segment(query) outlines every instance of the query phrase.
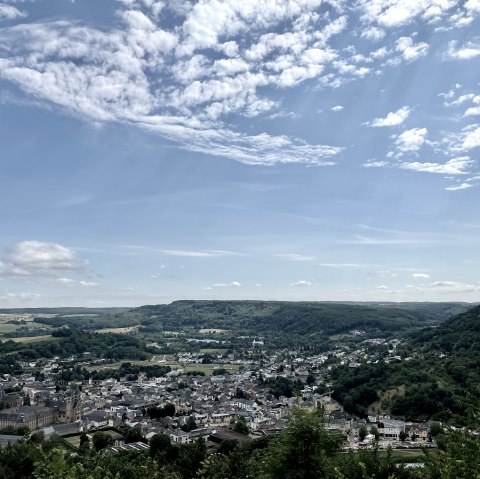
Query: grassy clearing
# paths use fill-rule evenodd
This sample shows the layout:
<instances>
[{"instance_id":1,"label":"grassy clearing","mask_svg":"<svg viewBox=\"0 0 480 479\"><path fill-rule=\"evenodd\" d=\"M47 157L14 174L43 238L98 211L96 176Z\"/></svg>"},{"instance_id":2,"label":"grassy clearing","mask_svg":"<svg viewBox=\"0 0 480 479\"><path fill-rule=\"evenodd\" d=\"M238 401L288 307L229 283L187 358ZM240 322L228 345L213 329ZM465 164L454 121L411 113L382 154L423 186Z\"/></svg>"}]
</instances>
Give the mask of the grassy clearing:
<instances>
[{"instance_id":1,"label":"grassy clearing","mask_svg":"<svg viewBox=\"0 0 480 479\"><path fill-rule=\"evenodd\" d=\"M412 459L425 457L424 456L423 450L419 448L412 449L393 449L392 452L393 457L397 459ZM380 456L386 456L388 452L384 450L380 450L379 453Z\"/></svg>"},{"instance_id":2,"label":"grassy clearing","mask_svg":"<svg viewBox=\"0 0 480 479\"><path fill-rule=\"evenodd\" d=\"M19 328L20 328L20 325L8 324L4 323L0 323L0 334L9 333L15 331Z\"/></svg>"},{"instance_id":3,"label":"grassy clearing","mask_svg":"<svg viewBox=\"0 0 480 479\"><path fill-rule=\"evenodd\" d=\"M214 369L223 368L232 373L239 371L239 365L227 364L214 364L180 363L176 361L172 360L163 361L163 356L153 361L149 360L144 361L138 360L126 360L108 363L91 364L85 367L87 370L92 371L94 370L99 371L107 369L119 369L123 363L128 362L137 365L143 365L150 366L154 365L169 366L172 370L182 368L185 372L194 371L199 371L203 372L207 375L211 375Z\"/></svg>"},{"instance_id":4,"label":"grassy clearing","mask_svg":"<svg viewBox=\"0 0 480 479\"><path fill-rule=\"evenodd\" d=\"M150 366L158 363L147 360L132 360L126 359L124 360L110 363L106 363L91 364L85 367L90 371L94 370L98 371L108 369L119 369L123 363L127 362L136 365L148 365Z\"/></svg>"},{"instance_id":5,"label":"grassy clearing","mask_svg":"<svg viewBox=\"0 0 480 479\"><path fill-rule=\"evenodd\" d=\"M233 373L239 371L239 365L225 364L194 364L188 363L190 364L183 364L179 365L187 372L192 371L199 371L203 372L207 375L211 375L214 369L222 368L226 369L229 373Z\"/></svg>"},{"instance_id":6,"label":"grassy clearing","mask_svg":"<svg viewBox=\"0 0 480 479\"><path fill-rule=\"evenodd\" d=\"M228 350L224 348L203 348L199 350L201 351L200 352L204 354L204 353L215 354L223 354Z\"/></svg>"},{"instance_id":7,"label":"grassy clearing","mask_svg":"<svg viewBox=\"0 0 480 479\"><path fill-rule=\"evenodd\" d=\"M76 435L78 436L73 436L66 438L64 438L65 441L77 449L79 449L80 445L80 435Z\"/></svg>"},{"instance_id":8,"label":"grassy clearing","mask_svg":"<svg viewBox=\"0 0 480 479\"><path fill-rule=\"evenodd\" d=\"M50 335L44 335L44 336L22 337L12 338L8 338L16 342L25 344L42 342L51 341L57 341L61 338L56 338Z\"/></svg>"},{"instance_id":9,"label":"grassy clearing","mask_svg":"<svg viewBox=\"0 0 480 479\"><path fill-rule=\"evenodd\" d=\"M134 326L130 327L126 327L120 328L122 327L116 328L111 328L99 329L94 332L102 334L108 333L125 334L127 334L132 332L136 332L138 330L138 326Z\"/></svg>"},{"instance_id":10,"label":"grassy clearing","mask_svg":"<svg viewBox=\"0 0 480 479\"><path fill-rule=\"evenodd\" d=\"M383 391L379 391L379 399L373 403L369 406L369 410L375 411L388 412L389 408L382 408L381 404L384 401L390 402L394 397L403 396L405 395L406 388L405 385L401 385L401 386Z\"/></svg>"}]
</instances>

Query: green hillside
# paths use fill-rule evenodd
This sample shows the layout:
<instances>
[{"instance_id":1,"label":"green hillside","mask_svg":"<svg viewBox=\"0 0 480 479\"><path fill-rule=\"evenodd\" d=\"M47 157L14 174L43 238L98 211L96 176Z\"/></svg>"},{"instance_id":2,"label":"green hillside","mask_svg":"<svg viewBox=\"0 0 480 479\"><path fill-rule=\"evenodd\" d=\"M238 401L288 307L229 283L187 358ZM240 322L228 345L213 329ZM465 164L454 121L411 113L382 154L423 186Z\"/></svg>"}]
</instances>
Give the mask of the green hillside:
<instances>
[{"instance_id":1,"label":"green hillside","mask_svg":"<svg viewBox=\"0 0 480 479\"><path fill-rule=\"evenodd\" d=\"M207 328L216 328L258 335L270 333L301 335L321 334L325 336L345 333L353 329L372 331L380 333L393 333L440 323L452 315L466 310L469 306L464 303L353 303L254 301L177 301L167 305L142 306L119 316L123 318L129 317L152 329Z\"/></svg>"},{"instance_id":2,"label":"green hillside","mask_svg":"<svg viewBox=\"0 0 480 479\"><path fill-rule=\"evenodd\" d=\"M432 418L450 422L464 422L467 418L466 412L470 406L471 400L477 397L480 385L480 306L476 306L455 316L436 327L425 329L411 335L402 346L400 353L409 360L396 361L388 363L381 361L375 364L365 364L353 370L346 367L338 367L332 373L336 398L342 402L348 409L359 414L364 414L372 403L384 400L383 406L394 414L410 420L419 420ZM398 391L387 398L386 392Z\"/></svg>"}]
</instances>

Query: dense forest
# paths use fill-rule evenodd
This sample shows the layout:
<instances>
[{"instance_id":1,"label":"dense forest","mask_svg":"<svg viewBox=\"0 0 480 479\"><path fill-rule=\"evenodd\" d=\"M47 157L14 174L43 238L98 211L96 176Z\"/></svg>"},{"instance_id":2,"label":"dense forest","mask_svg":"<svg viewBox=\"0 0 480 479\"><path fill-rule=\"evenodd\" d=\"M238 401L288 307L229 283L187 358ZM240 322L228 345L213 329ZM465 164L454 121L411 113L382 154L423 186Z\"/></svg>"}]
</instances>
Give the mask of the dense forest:
<instances>
[{"instance_id":1,"label":"dense forest","mask_svg":"<svg viewBox=\"0 0 480 479\"><path fill-rule=\"evenodd\" d=\"M143 306L122 315L136 317L143 325L156 325L163 328L193 327L198 328L207 327L250 332L256 334L277 333L300 335L310 335L315 334L332 335L347 332L353 329L367 329L382 332L395 332L442 322L453 314L466 310L469 306L461 303L356 303L254 301L177 301L167 305Z\"/></svg>"}]
</instances>

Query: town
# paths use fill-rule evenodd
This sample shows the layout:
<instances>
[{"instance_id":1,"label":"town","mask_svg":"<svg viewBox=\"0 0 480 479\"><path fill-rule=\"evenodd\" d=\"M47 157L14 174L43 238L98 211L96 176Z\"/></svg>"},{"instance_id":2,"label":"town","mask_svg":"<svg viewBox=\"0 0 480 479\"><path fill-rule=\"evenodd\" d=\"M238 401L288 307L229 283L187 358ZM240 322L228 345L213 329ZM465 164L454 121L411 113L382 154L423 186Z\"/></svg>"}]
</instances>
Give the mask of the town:
<instances>
[{"instance_id":1,"label":"town","mask_svg":"<svg viewBox=\"0 0 480 479\"><path fill-rule=\"evenodd\" d=\"M332 397L332 386L327 379L333 363L354 369L364 362L378 362L379 352L389 351L381 356L383 361L409 361L410 357L402 358L396 351L397 340L389 341L381 338L365 339L357 343L355 347L344 345L323 353L310 356L296 350L283 350L267 353L266 338L252 338L250 347L239 354L226 354L213 334L211 339L201 339L203 348L198 352L186 351L171 355L157 355L140 363L164 367L160 376L154 376L135 369L135 361L123 363L123 369L133 368L133 374L107 376L113 364L104 359L90 359L88 350L79 356L44 358L22 363L22 374L15 376L4 374L0 384L0 430L11 433L0 435L0 443L5 446L39 430L45 437L58 436L71 451L79 450L81 436L86 434L90 440L98 432L109 434L111 440L105 443L113 450L132 447L129 443L146 443L158 433L168 436L172 444L188 444L202 436L213 451L223 440L246 441L266 435L280 434L286 426L291 408L295 405L311 410L319 409L323 412L326 429L344 436L344 449L369 448L375 443L379 448L417 449L434 446L433 438L438 433L439 423L433 421L411 422L395 419L379 410L370 410L367 418L362 419L344 411L342 405ZM61 373L82 368L96 368L105 378L66 381L58 379ZM352 330L350 335L362 338L363 330Z\"/></svg>"}]
</instances>

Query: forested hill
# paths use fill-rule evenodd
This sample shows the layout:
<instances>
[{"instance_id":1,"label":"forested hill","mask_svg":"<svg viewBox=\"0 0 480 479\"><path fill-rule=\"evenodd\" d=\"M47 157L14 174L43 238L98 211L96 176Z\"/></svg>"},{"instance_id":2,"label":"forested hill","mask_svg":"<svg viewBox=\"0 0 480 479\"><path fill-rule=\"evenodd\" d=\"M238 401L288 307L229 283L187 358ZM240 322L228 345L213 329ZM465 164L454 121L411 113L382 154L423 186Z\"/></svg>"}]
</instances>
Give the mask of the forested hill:
<instances>
[{"instance_id":1,"label":"forested hill","mask_svg":"<svg viewBox=\"0 0 480 479\"><path fill-rule=\"evenodd\" d=\"M442 352L446 354L465 355L477 354L480 350L480 305L479 305L455 316L441 324L438 328L424 330L412 337L412 344L425 350L429 350Z\"/></svg>"},{"instance_id":2,"label":"forested hill","mask_svg":"<svg viewBox=\"0 0 480 479\"><path fill-rule=\"evenodd\" d=\"M472 399L477 398L480 385L480 306L475 306L466 311L454 316L436 327L427 328L410 335L397 350L397 355L408 360L400 360L387 363L380 361L375 364L362 364L359 368L353 369L343 366L336 368L332 373L336 398L354 412L364 413L374 405L399 416L403 416L408 420L436 419L456 423L464 423L467 419L466 410L472 406Z\"/></svg>"},{"instance_id":3,"label":"forested hill","mask_svg":"<svg viewBox=\"0 0 480 479\"><path fill-rule=\"evenodd\" d=\"M470 305L463 303L354 303L255 301L176 301L167 305L142 306L120 316L133 318L145 326L169 329L182 327L205 328L215 328L259 334L277 333L300 335L322 334L327 335L341 334L354 329L391 333L438 324L455 314L467 310Z\"/></svg>"}]
</instances>

